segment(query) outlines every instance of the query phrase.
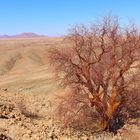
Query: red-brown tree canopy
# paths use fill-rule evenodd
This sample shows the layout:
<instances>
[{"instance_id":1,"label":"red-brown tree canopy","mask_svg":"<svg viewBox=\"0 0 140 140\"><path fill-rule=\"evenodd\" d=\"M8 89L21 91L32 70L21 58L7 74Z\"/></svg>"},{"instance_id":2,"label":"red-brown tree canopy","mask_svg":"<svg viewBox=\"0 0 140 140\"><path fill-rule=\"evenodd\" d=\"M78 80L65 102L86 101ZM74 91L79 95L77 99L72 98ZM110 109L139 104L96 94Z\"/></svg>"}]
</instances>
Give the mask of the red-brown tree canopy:
<instances>
[{"instance_id":1,"label":"red-brown tree canopy","mask_svg":"<svg viewBox=\"0 0 140 140\"><path fill-rule=\"evenodd\" d=\"M135 87L135 89L138 84L139 78L140 52L140 35L138 29L133 25L126 27L121 27L118 22L117 18L105 17L102 22L89 26L82 25L76 26L72 28L70 34L66 37L65 41L69 41L69 47L65 48L52 48L50 55L51 61L54 65L57 72L61 74L61 78L63 85L76 88L80 92L88 95L87 97L91 103L102 116L106 120L105 127L114 113L118 108L121 104L123 100L123 95L126 91Z\"/></svg>"}]
</instances>

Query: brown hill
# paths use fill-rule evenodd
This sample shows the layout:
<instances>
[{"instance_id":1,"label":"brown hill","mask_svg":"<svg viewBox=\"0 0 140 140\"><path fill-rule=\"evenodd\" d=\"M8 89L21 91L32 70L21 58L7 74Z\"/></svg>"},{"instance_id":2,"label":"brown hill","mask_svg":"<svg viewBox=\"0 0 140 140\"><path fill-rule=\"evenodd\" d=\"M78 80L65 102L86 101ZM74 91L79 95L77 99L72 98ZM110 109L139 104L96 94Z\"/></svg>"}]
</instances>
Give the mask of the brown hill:
<instances>
[{"instance_id":1,"label":"brown hill","mask_svg":"<svg viewBox=\"0 0 140 140\"><path fill-rule=\"evenodd\" d=\"M55 46L60 44L61 39L57 38L51 39L53 38L49 38L23 39L17 38L19 39L6 39L0 40L0 88L7 88L16 92L36 92L47 93L47 91L54 90L55 88L55 83L52 77L52 74L48 64L47 54L48 48Z\"/></svg>"},{"instance_id":2,"label":"brown hill","mask_svg":"<svg viewBox=\"0 0 140 140\"><path fill-rule=\"evenodd\" d=\"M13 37L20 38L27 38L40 37L46 37L44 35L40 35L33 33L21 33L21 34L13 36Z\"/></svg>"},{"instance_id":3,"label":"brown hill","mask_svg":"<svg viewBox=\"0 0 140 140\"><path fill-rule=\"evenodd\" d=\"M10 35L12 36L8 35L0 35L0 38L32 38L43 37L47 37L43 35L39 35L35 33L27 32L28 33L23 33L16 35Z\"/></svg>"}]
</instances>

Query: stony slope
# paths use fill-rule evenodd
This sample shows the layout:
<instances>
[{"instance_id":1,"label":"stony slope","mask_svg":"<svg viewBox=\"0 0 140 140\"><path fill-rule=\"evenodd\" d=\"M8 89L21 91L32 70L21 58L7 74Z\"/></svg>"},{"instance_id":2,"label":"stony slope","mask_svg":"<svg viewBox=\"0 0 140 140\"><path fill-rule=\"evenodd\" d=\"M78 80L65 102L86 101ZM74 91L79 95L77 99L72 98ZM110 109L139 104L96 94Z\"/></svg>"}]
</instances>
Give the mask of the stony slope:
<instances>
[{"instance_id":1,"label":"stony slope","mask_svg":"<svg viewBox=\"0 0 140 140\"><path fill-rule=\"evenodd\" d=\"M1 89L0 92L0 137L3 136L10 138L13 140L139 140L140 138L139 134L140 130L140 125L136 124L131 124L131 123L126 125L120 130L119 131L117 135L105 132L95 133L81 131L83 132L68 130L70 129L62 129L59 124L54 119L53 113L54 109L54 105L52 101L52 97L49 97L45 95L39 94L34 95L34 94L19 93L15 93L7 91L4 91L4 89Z\"/></svg>"}]
</instances>

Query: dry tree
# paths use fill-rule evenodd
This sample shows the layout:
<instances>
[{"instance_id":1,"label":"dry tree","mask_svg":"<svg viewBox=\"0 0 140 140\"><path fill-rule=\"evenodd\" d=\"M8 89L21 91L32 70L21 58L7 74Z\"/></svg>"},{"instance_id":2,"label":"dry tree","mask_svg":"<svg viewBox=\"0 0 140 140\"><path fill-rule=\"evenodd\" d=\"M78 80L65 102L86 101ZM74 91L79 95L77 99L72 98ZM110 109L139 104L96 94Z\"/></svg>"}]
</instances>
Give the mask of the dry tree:
<instances>
[{"instance_id":1,"label":"dry tree","mask_svg":"<svg viewBox=\"0 0 140 140\"><path fill-rule=\"evenodd\" d=\"M139 80L140 51L140 35L137 28L133 25L126 27L122 27L120 26L117 18L108 17L104 17L101 22L90 26L80 25L73 27L65 40L69 43L69 47L57 48L51 48L49 53L50 61L54 66L56 71L59 75L62 83L65 87L69 87L72 91L67 97L62 99L59 108L59 110L63 117L63 121L66 120L67 124L70 122L74 122L74 118L78 124L83 123L82 119L82 115L84 116L85 122L88 121L89 115L90 113L90 121L94 122L94 118L100 118L100 129L105 130L114 131L123 125L125 121L124 117L131 115L127 115L129 108L124 107L130 103L130 97L133 103L139 98L137 97L133 99L133 96L135 96L135 92L138 88ZM140 111L138 107L136 111ZM95 110L93 114L91 110ZM137 101L136 106L138 106Z\"/></svg>"}]
</instances>

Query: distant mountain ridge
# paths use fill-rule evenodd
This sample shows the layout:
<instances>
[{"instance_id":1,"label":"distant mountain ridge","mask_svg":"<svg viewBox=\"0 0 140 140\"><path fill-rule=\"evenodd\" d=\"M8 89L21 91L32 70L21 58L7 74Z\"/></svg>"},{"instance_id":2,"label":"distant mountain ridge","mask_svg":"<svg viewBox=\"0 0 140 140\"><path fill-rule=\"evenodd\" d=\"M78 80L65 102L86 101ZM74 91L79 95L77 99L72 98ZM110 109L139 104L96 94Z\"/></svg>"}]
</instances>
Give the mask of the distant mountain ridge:
<instances>
[{"instance_id":1,"label":"distant mountain ridge","mask_svg":"<svg viewBox=\"0 0 140 140\"><path fill-rule=\"evenodd\" d=\"M24 32L26 33L22 33L17 35L0 35L0 38L29 38L42 37L47 37L44 35L39 35L35 33L28 32Z\"/></svg>"}]
</instances>

